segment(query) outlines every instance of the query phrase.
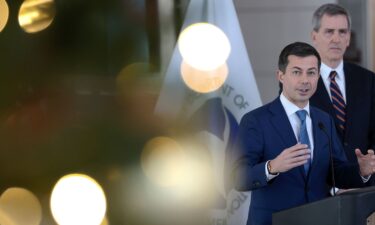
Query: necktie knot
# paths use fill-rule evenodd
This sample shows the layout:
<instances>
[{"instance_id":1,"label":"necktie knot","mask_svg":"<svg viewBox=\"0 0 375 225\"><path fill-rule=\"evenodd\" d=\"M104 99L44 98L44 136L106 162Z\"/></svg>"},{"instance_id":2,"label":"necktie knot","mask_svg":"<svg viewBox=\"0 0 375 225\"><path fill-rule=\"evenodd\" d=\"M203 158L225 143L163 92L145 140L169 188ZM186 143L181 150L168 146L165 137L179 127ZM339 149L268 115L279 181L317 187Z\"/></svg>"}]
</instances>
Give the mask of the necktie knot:
<instances>
[{"instance_id":1,"label":"necktie knot","mask_svg":"<svg viewBox=\"0 0 375 225\"><path fill-rule=\"evenodd\" d=\"M299 118L300 119L302 123L306 120L307 111L305 110L298 110L296 113Z\"/></svg>"},{"instance_id":2,"label":"necktie knot","mask_svg":"<svg viewBox=\"0 0 375 225\"><path fill-rule=\"evenodd\" d=\"M330 80L333 81L334 81L337 75L337 72L335 71L331 71L329 75Z\"/></svg>"}]
</instances>

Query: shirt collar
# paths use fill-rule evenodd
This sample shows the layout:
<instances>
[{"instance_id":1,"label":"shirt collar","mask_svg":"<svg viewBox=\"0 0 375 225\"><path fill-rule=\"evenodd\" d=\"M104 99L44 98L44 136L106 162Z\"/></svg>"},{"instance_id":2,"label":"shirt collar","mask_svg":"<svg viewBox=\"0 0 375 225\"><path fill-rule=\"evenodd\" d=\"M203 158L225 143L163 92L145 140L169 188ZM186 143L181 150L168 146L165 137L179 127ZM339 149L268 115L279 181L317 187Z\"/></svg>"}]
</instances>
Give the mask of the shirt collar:
<instances>
[{"instance_id":1,"label":"shirt collar","mask_svg":"<svg viewBox=\"0 0 375 225\"><path fill-rule=\"evenodd\" d=\"M334 70L337 72L336 79L344 79L343 61L341 61L339 65L335 68L332 68L328 66L322 62L321 65L320 71L322 79L327 80L329 80L329 75L333 69Z\"/></svg>"},{"instance_id":2,"label":"shirt collar","mask_svg":"<svg viewBox=\"0 0 375 225\"><path fill-rule=\"evenodd\" d=\"M304 108L300 108L293 103L287 99L283 93L280 94L280 99L281 103L285 110L288 117L289 117L293 114L300 110L305 110L307 111L307 115L310 116L309 105L309 101L308 103Z\"/></svg>"}]
</instances>

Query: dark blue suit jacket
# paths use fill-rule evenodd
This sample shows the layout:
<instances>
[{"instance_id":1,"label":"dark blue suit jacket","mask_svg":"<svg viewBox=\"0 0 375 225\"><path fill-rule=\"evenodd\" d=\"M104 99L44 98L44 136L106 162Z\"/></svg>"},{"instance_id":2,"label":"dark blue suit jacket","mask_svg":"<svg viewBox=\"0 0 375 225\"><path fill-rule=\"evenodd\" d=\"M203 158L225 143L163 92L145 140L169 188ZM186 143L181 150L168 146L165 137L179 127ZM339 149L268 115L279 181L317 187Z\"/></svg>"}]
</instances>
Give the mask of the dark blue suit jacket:
<instances>
[{"instance_id":1,"label":"dark blue suit jacket","mask_svg":"<svg viewBox=\"0 0 375 225\"><path fill-rule=\"evenodd\" d=\"M360 148L364 154L370 148L375 148L375 74L372 72L356 65L348 63L344 63L344 68L346 88L346 98L347 104L346 109L347 113L345 134L337 127L338 134L343 144L348 160L355 163L357 161L354 150L356 148ZM310 100L310 105L317 107L330 114L334 118L336 119L333 107L327 91L321 78L319 78L317 90Z\"/></svg>"},{"instance_id":2,"label":"dark blue suit jacket","mask_svg":"<svg viewBox=\"0 0 375 225\"><path fill-rule=\"evenodd\" d=\"M343 188L356 187L364 186L359 174L358 164L347 164L345 155L339 140L337 137L333 121L328 114L314 107L310 107L310 113L312 120L314 143L314 154L312 163L309 174L306 176L304 172L303 165L280 174L269 182L266 181L265 166L266 161L273 159L279 155L283 150L296 144L297 142L288 118L279 98L276 100L253 111L248 113L242 118L236 143L232 156L234 187L240 191L245 191L252 190L249 218L247 224L256 225L271 225L272 213L322 199L328 196L329 192L330 171L329 150L329 141L327 136L319 128L318 124L323 123L326 129L332 144L333 151L336 182L336 186Z\"/></svg>"}]
</instances>

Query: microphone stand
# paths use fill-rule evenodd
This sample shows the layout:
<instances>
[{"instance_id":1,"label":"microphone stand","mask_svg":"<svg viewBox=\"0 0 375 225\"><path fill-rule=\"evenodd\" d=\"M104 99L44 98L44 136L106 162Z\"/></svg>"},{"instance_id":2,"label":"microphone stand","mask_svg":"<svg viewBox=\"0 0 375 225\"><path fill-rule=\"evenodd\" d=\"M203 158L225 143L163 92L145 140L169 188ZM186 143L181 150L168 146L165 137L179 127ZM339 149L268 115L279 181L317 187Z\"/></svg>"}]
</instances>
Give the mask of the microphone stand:
<instances>
[{"instance_id":1,"label":"microphone stand","mask_svg":"<svg viewBox=\"0 0 375 225\"><path fill-rule=\"evenodd\" d=\"M327 137L328 139L329 149L330 161L331 173L331 177L333 188L333 196L336 196L335 185L336 187L335 182L334 171L333 158L332 149L331 140L327 132L323 123L321 122L319 122L318 125L320 129L321 130L322 130Z\"/></svg>"}]
</instances>

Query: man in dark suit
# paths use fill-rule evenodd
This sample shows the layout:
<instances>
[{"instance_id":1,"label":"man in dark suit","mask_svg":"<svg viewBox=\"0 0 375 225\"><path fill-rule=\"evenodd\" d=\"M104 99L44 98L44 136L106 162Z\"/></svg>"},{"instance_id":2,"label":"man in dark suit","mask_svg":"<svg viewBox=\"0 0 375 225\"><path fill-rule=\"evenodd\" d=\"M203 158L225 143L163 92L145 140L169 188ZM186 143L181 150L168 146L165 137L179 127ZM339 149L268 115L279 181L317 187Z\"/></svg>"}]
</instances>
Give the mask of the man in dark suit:
<instances>
[{"instance_id":1,"label":"man in dark suit","mask_svg":"<svg viewBox=\"0 0 375 225\"><path fill-rule=\"evenodd\" d=\"M247 224L256 225L270 225L272 221L272 213L322 199L328 196L329 190L330 164L330 151L329 146L331 141L334 172L337 186L344 188L364 186L364 178L372 174L375 170L375 154L371 153L363 155L359 149L355 151L358 163L348 163L337 135L333 120L327 113L309 105L309 100L315 91L319 77L320 57L317 51L311 46L305 43L297 42L284 47L279 57L279 69L276 76L283 85L282 94L272 102L246 114L241 121L236 142L231 157L234 186L240 191L247 191L252 190L251 201L248 220Z\"/></svg>"},{"instance_id":2,"label":"man in dark suit","mask_svg":"<svg viewBox=\"0 0 375 225\"><path fill-rule=\"evenodd\" d=\"M370 149L375 148L375 75L374 73L359 66L349 63L343 61L344 53L350 42L350 37L351 21L349 13L341 6L334 4L325 4L318 8L313 15L313 30L311 34L312 41L321 56L322 64L320 71L321 76L318 81L317 90L310 100L311 105L317 107L330 114L334 119L338 135L344 147L346 155L349 161L356 162L355 149L361 149L364 155Z\"/></svg>"}]
</instances>

